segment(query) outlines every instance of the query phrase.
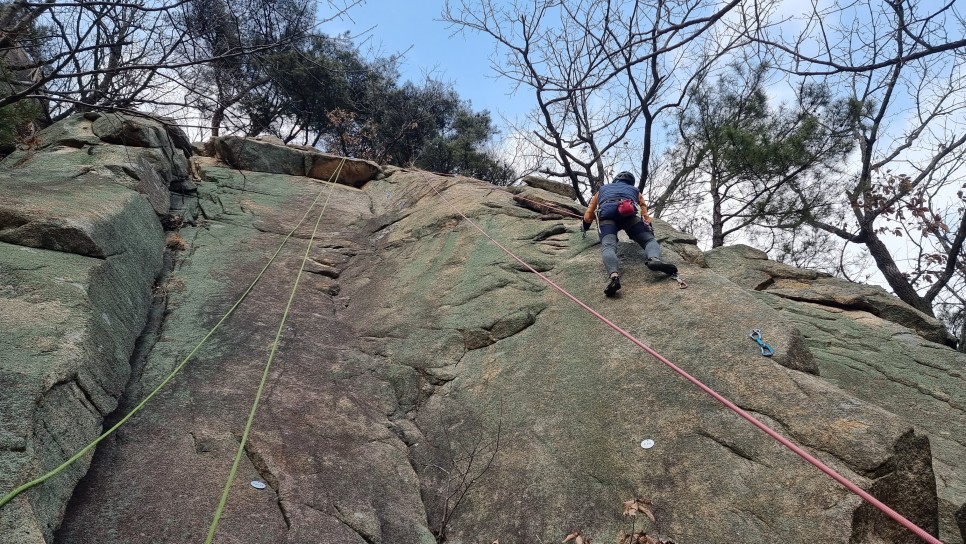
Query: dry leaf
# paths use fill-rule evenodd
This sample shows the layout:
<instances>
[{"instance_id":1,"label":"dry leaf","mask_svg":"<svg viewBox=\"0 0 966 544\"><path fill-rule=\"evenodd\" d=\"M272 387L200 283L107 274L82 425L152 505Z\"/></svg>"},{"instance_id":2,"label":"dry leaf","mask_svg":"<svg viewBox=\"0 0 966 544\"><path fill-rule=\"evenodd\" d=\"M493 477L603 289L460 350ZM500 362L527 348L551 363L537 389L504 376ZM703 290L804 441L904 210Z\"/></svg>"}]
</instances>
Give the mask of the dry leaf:
<instances>
[{"instance_id":1,"label":"dry leaf","mask_svg":"<svg viewBox=\"0 0 966 544\"><path fill-rule=\"evenodd\" d=\"M561 544L568 542L577 538L580 537L580 533L575 531L567 535Z\"/></svg>"},{"instance_id":2,"label":"dry leaf","mask_svg":"<svg viewBox=\"0 0 966 544\"><path fill-rule=\"evenodd\" d=\"M578 535L575 539L575 544L585 544L585 541L583 537Z\"/></svg>"},{"instance_id":3,"label":"dry leaf","mask_svg":"<svg viewBox=\"0 0 966 544\"><path fill-rule=\"evenodd\" d=\"M653 514L648 506L652 505L652 500L636 498L635 499L623 502L623 506L624 510L622 515L630 517L636 517L638 512L644 513L652 522L656 521Z\"/></svg>"},{"instance_id":4,"label":"dry leaf","mask_svg":"<svg viewBox=\"0 0 966 544\"><path fill-rule=\"evenodd\" d=\"M656 522L655 517L650 509L646 506L642 504L638 504L637 509L645 514L652 522Z\"/></svg>"}]
</instances>

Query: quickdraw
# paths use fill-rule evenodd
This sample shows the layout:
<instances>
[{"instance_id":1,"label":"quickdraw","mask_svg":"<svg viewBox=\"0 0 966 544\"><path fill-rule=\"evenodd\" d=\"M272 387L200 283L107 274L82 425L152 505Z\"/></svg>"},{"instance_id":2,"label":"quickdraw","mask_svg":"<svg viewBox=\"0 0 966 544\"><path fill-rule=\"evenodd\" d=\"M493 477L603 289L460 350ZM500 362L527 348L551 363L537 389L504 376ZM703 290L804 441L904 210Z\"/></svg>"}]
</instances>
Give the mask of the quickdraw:
<instances>
[{"instance_id":1,"label":"quickdraw","mask_svg":"<svg viewBox=\"0 0 966 544\"><path fill-rule=\"evenodd\" d=\"M760 329L753 329L749 335L749 337L756 341L758 343L761 350L761 354L766 357L771 357L774 353L773 348L768 344L764 342L762 338Z\"/></svg>"},{"instance_id":2,"label":"quickdraw","mask_svg":"<svg viewBox=\"0 0 966 544\"><path fill-rule=\"evenodd\" d=\"M688 287L688 284L681 278L679 274L675 274L670 277L675 280L678 284L679 289L684 289Z\"/></svg>"}]
</instances>

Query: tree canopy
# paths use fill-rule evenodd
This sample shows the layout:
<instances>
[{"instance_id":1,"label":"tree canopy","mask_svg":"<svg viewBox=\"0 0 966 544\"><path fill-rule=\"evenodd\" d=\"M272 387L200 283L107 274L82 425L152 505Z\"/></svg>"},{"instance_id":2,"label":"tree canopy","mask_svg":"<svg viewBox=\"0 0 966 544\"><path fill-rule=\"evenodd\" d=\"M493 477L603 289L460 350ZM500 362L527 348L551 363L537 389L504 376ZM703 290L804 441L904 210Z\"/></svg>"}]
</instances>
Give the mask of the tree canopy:
<instances>
[{"instance_id":1,"label":"tree canopy","mask_svg":"<svg viewBox=\"0 0 966 544\"><path fill-rule=\"evenodd\" d=\"M470 104L460 99L451 84L430 80L419 83L400 80L396 57L370 59L361 54L347 34L331 36L321 31L326 23L347 13L359 0L327 1L325 14L315 0L198 0L109 2L48 0L42 3L0 2L0 67L0 118L5 120L0 138L14 139L11 127L43 113L40 125L53 122L75 112L95 109L148 111L195 124L195 131L216 137L224 131L247 135L272 134L288 142L320 146L327 150L390 164L423 166L444 171L470 173L505 184L515 178L513 171L490 151L487 145L496 132L488 112L474 112Z\"/></svg>"}]
</instances>

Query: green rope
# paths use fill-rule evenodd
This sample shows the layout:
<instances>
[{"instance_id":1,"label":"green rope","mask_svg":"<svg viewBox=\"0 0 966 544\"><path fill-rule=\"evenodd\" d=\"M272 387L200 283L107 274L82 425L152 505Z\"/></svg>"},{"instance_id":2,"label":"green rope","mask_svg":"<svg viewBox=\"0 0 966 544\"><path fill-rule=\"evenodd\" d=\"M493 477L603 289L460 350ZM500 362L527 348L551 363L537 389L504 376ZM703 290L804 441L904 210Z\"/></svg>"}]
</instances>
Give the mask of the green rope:
<instances>
[{"instance_id":1,"label":"green rope","mask_svg":"<svg viewBox=\"0 0 966 544\"><path fill-rule=\"evenodd\" d=\"M277 350L282 332L289 313L312 246L317 234L319 225L330 198L334 191L330 190L320 212L305 251L302 262L293 285L265 366L236 453L204 544L211 544L214 535L227 502L228 496L237 472L259 403L267 381L271 365ZM334 175L337 179L345 160L344 158L335 171Z\"/></svg>"},{"instance_id":2,"label":"green rope","mask_svg":"<svg viewBox=\"0 0 966 544\"><path fill-rule=\"evenodd\" d=\"M324 192L324 185L297 225L286 235L281 244L250 285L240 297L205 336L199 341L189 353L160 384L126 415L114 425L63 463L45 474L14 489L0 499L0 509L23 492L50 479L55 476L96 447L99 443L112 434L145 406L152 398L176 376L200 348L229 317L249 294L298 228L304 223L309 213L316 205ZM334 187L334 182L330 179L329 183Z\"/></svg>"}]
</instances>

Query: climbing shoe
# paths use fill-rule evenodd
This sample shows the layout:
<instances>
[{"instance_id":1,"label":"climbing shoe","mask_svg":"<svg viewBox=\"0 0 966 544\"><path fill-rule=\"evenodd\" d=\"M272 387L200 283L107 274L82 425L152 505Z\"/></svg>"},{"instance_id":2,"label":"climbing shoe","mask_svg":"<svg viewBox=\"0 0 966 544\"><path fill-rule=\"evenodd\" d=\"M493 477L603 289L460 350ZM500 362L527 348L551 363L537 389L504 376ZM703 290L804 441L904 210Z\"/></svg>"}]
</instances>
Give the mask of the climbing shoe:
<instances>
[{"instance_id":1,"label":"climbing shoe","mask_svg":"<svg viewBox=\"0 0 966 544\"><path fill-rule=\"evenodd\" d=\"M677 267L673 264L664 262L657 258L649 258L645 264L649 269L665 273L670 276L677 275Z\"/></svg>"},{"instance_id":2,"label":"climbing shoe","mask_svg":"<svg viewBox=\"0 0 966 544\"><path fill-rule=\"evenodd\" d=\"M607 297L611 297L615 296L617 292L621 287L619 276L612 276L604 292Z\"/></svg>"}]
</instances>

